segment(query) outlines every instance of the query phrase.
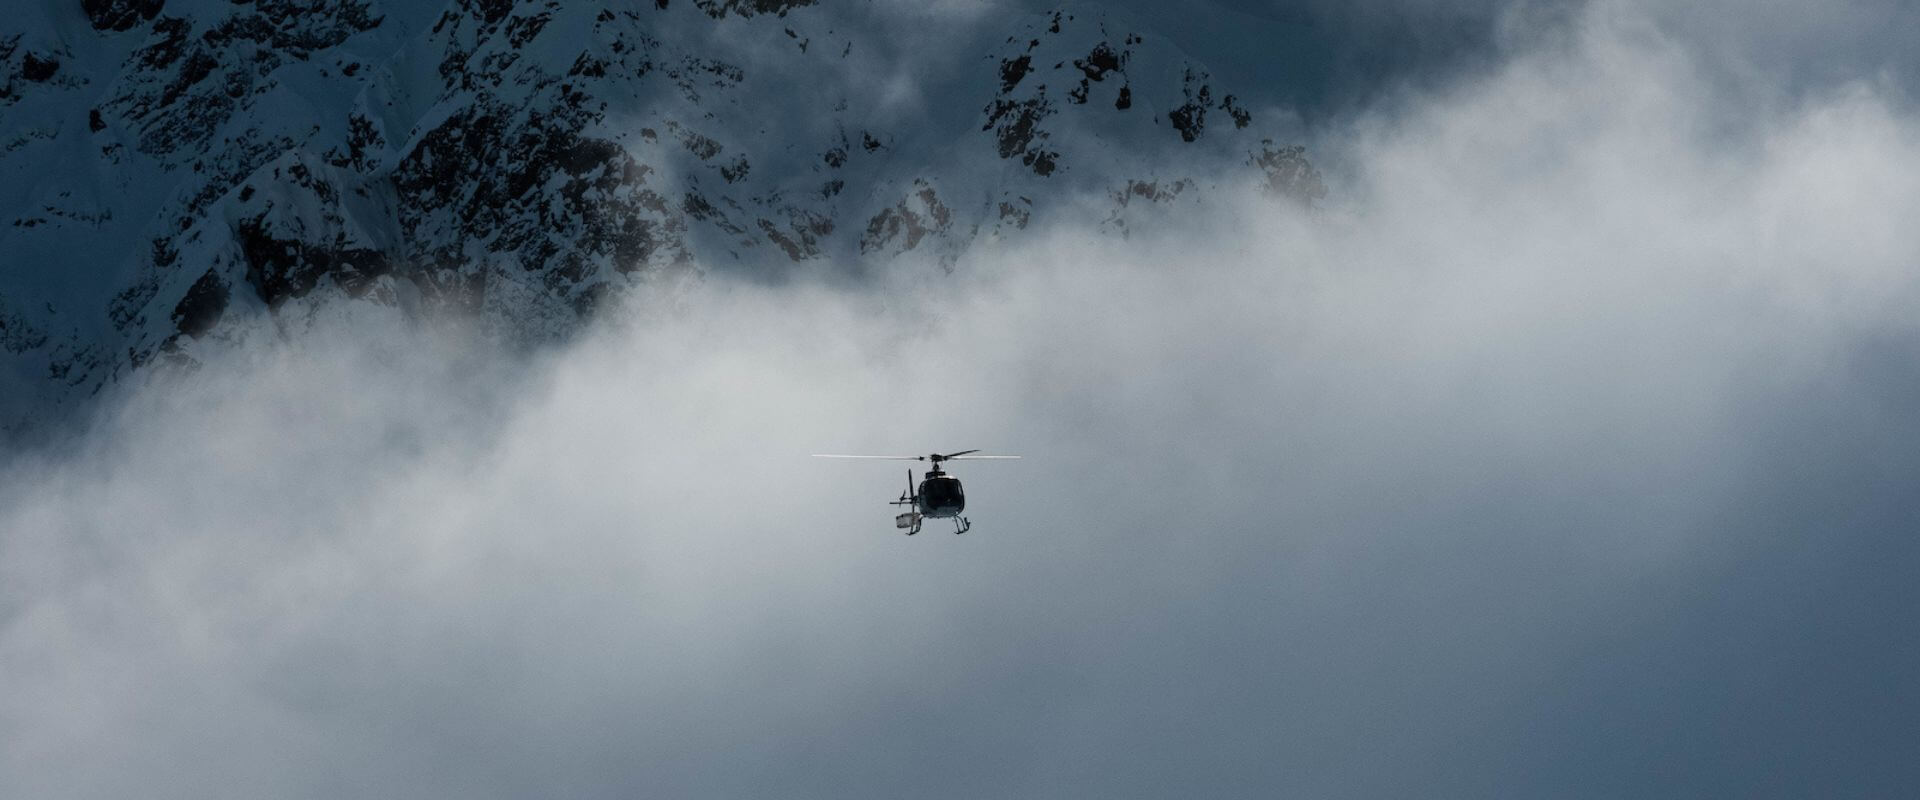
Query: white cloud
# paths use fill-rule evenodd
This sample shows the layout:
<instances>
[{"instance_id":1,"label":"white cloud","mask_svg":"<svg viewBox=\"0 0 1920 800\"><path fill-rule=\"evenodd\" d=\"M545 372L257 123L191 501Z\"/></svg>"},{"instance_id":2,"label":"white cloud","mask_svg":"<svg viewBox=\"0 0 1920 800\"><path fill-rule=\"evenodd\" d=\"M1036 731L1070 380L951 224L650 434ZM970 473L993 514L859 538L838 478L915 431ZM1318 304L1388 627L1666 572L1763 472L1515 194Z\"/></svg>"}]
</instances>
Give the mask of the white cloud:
<instances>
[{"instance_id":1,"label":"white cloud","mask_svg":"<svg viewBox=\"0 0 1920 800\"><path fill-rule=\"evenodd\" d=\"M1560 45L1522 52L1497 73L1330 129L1316 150L1343 166L1342 201L1315 219L1250 196L1124 242L1065 225L937 279L900 277L862 290L712 284L675 297L639 298L628 322L529 361L414 333L339 331L147 388L76 450L13 465L0 491L0 794L39 797L680 795L1471 794L1497 784L1536 794L1641 794L1734 785L1760 767L1825 776L1867 794L1913 768L1875 745L1895 733L1865 696L1780 702L1842 679L1897 690L1873 642L1912 641L1909 532L1913 368L1920 127L1871 80L1748 117L1698 70L1697 43L1618 9L1603 9ZM1023 453L1027 461L962 465L975 532L899 537L888 525L898 468L806 459L819 451L930 451L974 447ZM1795 726L1811 719L1847 748L1829 749ZM1862 639L1826 640L1836 616Z\"/></svg>"}]
</instances>

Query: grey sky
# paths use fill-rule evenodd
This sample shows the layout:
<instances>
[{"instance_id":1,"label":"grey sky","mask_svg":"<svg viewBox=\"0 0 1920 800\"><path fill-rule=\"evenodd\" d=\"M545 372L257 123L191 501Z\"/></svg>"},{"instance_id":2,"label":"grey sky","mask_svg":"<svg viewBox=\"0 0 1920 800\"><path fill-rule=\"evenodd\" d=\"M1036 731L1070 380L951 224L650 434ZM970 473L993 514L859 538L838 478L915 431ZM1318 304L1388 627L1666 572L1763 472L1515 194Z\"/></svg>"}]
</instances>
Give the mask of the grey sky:
<instances>
[{"instance_id":1,"label":"grey sky","mask_svg":"<svg viewBox=\"0 0 1920 800\"><path fill-rule=\"evenodd\" d=\"M1790 97L1885 73L1894 85L1910 88L1920 73L1911 55L1920 45L1920 33L1910 24L1914 6L1906 0L1708 0L1682 3L1624 0L1215 0L1196 3L1119 2L1185 42L1191 52L1238 79L1240 90L1297 107L1310 119L1369 107L1383 94L1406 88L1428 89L1492 70L1516 51L1537 47L1540 34L1579 18L1589 8L1623 10L1652 18L1667 33L1687 40L1706 71L1723 82L1722 90L1765 88ZM1263 48L1226 52L1213 43L1247 26L1247 20L1282 23L1262 31L1271 38ZM1744 98L1752 103L1777 99L1765 96Z\"/></svg>"},{"instance_id":2,"label":"grey sky","mask_svg":"<svg viewBox=\"0 0 1920 800\"><path fill-rule=\"evenodd\" d=\"M1728 119L1740 96L1691 30L1612 5L1539 48L1517 43L1482 75L1349 116L1315 143L1347 168L1335 202L1315 217L1233 194L1125 242L1067 223L939 277L904 277L871 290L710 285L638 302L628 323L525 365L418 331L338 330L139 391L81 447L9 466L0 483L0 794L8 797L1049 796L1885 797L1914 784L1920 648L1916 476L1920 471L1920 294L1920 122L1878 77ZM962 464L975 532L899 537L888 524L904 469L806 459L807 452L968 449L1022 452L1024 462Z\"/></svg>"}]
</instances>

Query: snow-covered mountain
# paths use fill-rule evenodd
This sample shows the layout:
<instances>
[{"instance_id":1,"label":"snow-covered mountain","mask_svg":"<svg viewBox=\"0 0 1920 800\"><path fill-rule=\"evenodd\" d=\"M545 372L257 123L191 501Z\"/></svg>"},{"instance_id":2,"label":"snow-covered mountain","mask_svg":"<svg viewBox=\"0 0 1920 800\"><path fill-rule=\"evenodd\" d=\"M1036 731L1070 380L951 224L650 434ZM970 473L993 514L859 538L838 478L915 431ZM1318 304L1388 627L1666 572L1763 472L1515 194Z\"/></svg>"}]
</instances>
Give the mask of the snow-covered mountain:
<instances>
[{"instance_id":1,"label":"snow-covered mountain","mask_svg":"<svg viewBox=\"0 0 1920 800\"><path fill-rule=\"evenodd\" d=\"M1299 148L1280 144L1253 87L1223 86L1204 61L1120 8L1099 5L907 4L853 0L653 0L649 2L294 0L43 0L0 23L0 364L0 427L17 432L51 409L70 407L155 360L182 361L347 308L407 314L468 310L505 336L537 340L563 336L612 294L721 269L767 274L951 267L966 251L1005 240L1052 215L1083 212L1091 196L1104 229L1121 236L1154 206L1202 194L1220 181L1249 179L1308 202L1325 191Z\"/></svg>"}]
</instances>

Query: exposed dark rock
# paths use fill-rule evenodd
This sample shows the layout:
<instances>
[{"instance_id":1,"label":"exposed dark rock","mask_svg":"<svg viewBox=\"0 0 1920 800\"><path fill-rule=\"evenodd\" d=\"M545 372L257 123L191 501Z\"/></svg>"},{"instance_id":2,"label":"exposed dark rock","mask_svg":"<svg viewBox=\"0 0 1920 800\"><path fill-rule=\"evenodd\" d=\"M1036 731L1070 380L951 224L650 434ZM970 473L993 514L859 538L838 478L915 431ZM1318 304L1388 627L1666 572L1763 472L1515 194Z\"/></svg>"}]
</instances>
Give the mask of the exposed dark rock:
<instances>
[{"instance_id":1,"label":"exposed dark rock","mask_svg":"<svg viewBox=\"0 0 1920 800\"><path fill-rule=\"evenodd\" d=\"M471 245L479 245L530 273L556 298L569 299L593 283L602 269L623 273L687 262L691 257L685 242L687 211L676 208L646 182L652 168L637 161L618 142L582 136L578 131L598 115L564 100L558 104L518 109L483 100L468 112L455 115L427 134L396 165L392 178L402 200L397 210L401 232L419 247L407 257L436 275L428 287L452 285L476 298L484 298L486 285L438 275L470 270ZM722 150L718 142L672 123L669 127L697 157L711 158ZM738 160L723 169L744 176L746 162Z\"/></svg>"},{"instance_id":2,"label":"exposed dark rock","mask_svg":"<svg viewBox=\"0 0 1920 800\"><path fill-rule=\"evenodd\" d=\"M386 147L385 139L374 126L371 120L359 114L350 114L348 120L349 135L347 156L344 163L336 166L350 166L362 172L368 171L373 167L368 155Z\"/></svg>"},{"instance_id":3,"label":"exposed dark rock","mask_svg":"<svg viewBox=\"0 0 1920 800\"><path fill-rule=\"evenodd\" d=\"M163 17L155 22L147 44L132 56L142 71L155 72L165 70L180 57L186 45L191 24L188 20L178 17Z\"/></svg>"},{"instance_id":4,"label":"exposed dark rock","mask_svg":"<svg viewBox=\"0 0 1920 800\"><path fill-rule=\"evenodd\" d=\"M999 217L1003 223L1010 223L1017 229L1025 229L1029 223L1031 216L1030 208L1022 206L1029 204L1026 198L1021 198L1023 205L1019 206L1003 201L998 204Z\"/></svg>"},{"instance_id":5,"label":"exposed dark rock","mask_svg":"<svg viewBox=\"0 0 1920 800\"><path fill-rule=\"evenodd\" d=\"M1002 83L1001 90L1003 94L1012 91L1030 71L1031 63L1031 55L1022 55L1016 58L1001 60L1000 75Z\"/></svg>"},{"instance_id":6,"label":"exposed dark rock","mask_svg":"<svg viewBox=\"0 0 1920 800\"><path fill-rule=\"evenodd\" d=\"M809 211L795 211L789 226L784 230L768 219L761 218L756 222L765 235L793 261L821 257L820 240L833 232L835 228L832 218Z\"/></svg>"},{"instance_id":7,"label":"exposed dark rock","mask_svg":"<svg viewBox=\"0 0 1920 800\"><path fill-rule=\"evenodd\" d=\"M145 21L153 19L164 5L164 0L82 0L82 8L95 30L125 31Z\"/></svg>"},{"instance_id":8,"label":"exposed dark rock","mask_svg":"<svg viewBox=\"0 0 1920 800\"><path fill-rule=\"evenodd\" d=\"M151 241L149 260L154 267L162 269L170 267L178 260L179 254L177 249L173 247L171 238L156 238Z\"/></svg>"},{"instance_id":9,"label":"exposed dark rock","mask_svg":"<svg viewBox=\"0 0 1920 800\"><path fill-rule=\"evenodd\" d=\"M745 233L745 229L732 222L725 213L702 195L690 192L683 197L679 208L683 214L690 218L711 224L725 232L737 236Z\"/></svg>"},{"instance_id":10,"label":"exposed dark rock","mask_svg":"<svg viewBox=\"0 0 1920 800\"><path fill-rule=\"evenodd\" d=\"M1265 187L1268 192L1277 196L1288 197L1303 203L1310 204L1325 197L1327 191L1320 174L1304 157L1304 147L1299 145L1277 146L1270 140L1263 140L1260 149L1251 155L1248 163L1261 169L1266 176Z\"/></svg>"},{"instance_id":11,"label":"exposed dark rock","mask_svg":"<svg viewBox=\"0 0 1920 800\"><path fill-rule=\"evenodd\" d=\"M288 60L308 60L315 52L339 45L354 34L377 27L383 18L372 14L369 3L345 0L315 8L295 0L257 0L196 35L188 19L158 16L145 43L128 58L126 73L134 78L123 83L120 92L102 104L103 111L122 119L138 132L137 148L170 163L169 155L191 149L214 135L228 120L248 106L253 95L273 86L271 73Z\"/></svg>"},{"instance_id":12,"label":"exposed dark rock","mask_svg":"<svg viewBox=\"0 0 1920 800\"><path fill-rule=\"evenodd\" d=\"M686 56L676 65L666 70L667 75L681 90L683 95L691 102L698 103L702 101L700 88L727 89L736 86L745 80L745 73L740 67L718 60Z\"/></svg>"},{"instance_id":13,"label":"exposed dark rock","mask_svg":"<svg viewBox=\"0 0 1920 800\"><path fill-rule=\"evenodd\" d=\"M252 13L238 13L208 30L202 37L206 44L214 48L225 48L236 42L254 43L304 60L316 52L340 45L353 35L378 27L385 17L375 15L369 0L336 0L318 4L305 0L252 0Z\"/></svg>"},{"instance_id":14,"label":"exposed dark rock","mask_svg":"<svg viewBox=\"0 0 1920 800\"><path fill-rule=\"evenodd\" d=\"M793 8L815 5L816 0L694 0L694 4L714 19L721 19L730 13L742 17L751 17L757 14L774 14L783 18ZM665 8L667 3L661 2L658 7Z\"/></svg>"},{"instance_id":15,"label":"exposed dark rock","mask_svg":"<svg viewBox=\"0 0 1920 800\"><path fill-rule=\"evenodd\" d=\"M1175 199L1183 192L1192 187L1192 182L1186 178L1167 182L1130 180L1120 189L1110 193L1117 207L1126 208L1136 199L1159 203L1164 203Z\"/></svg>"},{"instance_id":16,"label":"exposed dark rock","mask_svg":"<svg viewBox=\"0 0 1920 800\"><path fill-rule=\"evenodd\" d=\"M229 291L225 282L210 268L190 288L173 310L171 318L178 332L191 337L200 337L219 323L229 300Z\"/></svg>"},{"instance_id":17,"label":"exposed dark rock","mask_svg":"<svg viewBox=\"0 0 1920 800\"><path fill-rule=\"evenodd\" d=\"M1040 146L1049 136L1038 124L1055 111L1045 97L1043 88L1037 96L1022 100L1001 99L986 107L987 121L983 128L994 133L999 154L1002 159L1018 157L1039 176L1049 176L1056 167L1059 154Z\"/></svg>"},{"instance_id":18,"label":"exposed dark rock","mask_svg":"<svg viewBox=\"0 0 1920 800\"><path fill-rule=\"evenodd\" d=\"M4 305L4 298L0 298L0 351L11 353L22 353L45 346L49 339L46 334L30 324L18 314L11 311Z\"/></svg>"},{"instance_id":19,"label":"exposed dark rock","mask_svg":"<svg viewBox=\"0 0 1920 800\"><path fill-rule=\"evenodd\" d=\"M222 149L193 162L193 168L200 181L197 188L192 188L180 203L175 224L184 231L200 218L201 213L257 169L278 155L292 149L295 144L292 140L282 137L271 139L238 139L227 142Z\"/></svg>"},{"instance_id":20,"label":"exposed dark rock","mask_svg":"<svg viewBox=\"0 0 1920 800\"><path fill-rule=\"evenodd\" d=\"M351 296L362 296L374 279L391 271L391 261L386 254L369 248L347 247L340 243L312 243L298 239L277 238L266 226L264 216L242 221L235 231L246 268L246 280L270 308L276 308L288 300L305 296L325 278L330 278Z\"/></svg>"},{"instance_id":21,"label":"exposed dark rock","mask_svg":"<svg viewBox=\"0 0 1920 800\"><path fill-rule=\"evenodd\" d=\"M1108 73L1118 71L1123 68L1126 58L1125 53L1117 52L1106 42L1101 42L1083 59L1075 59L1073 65L1082 71L1089 81L1102 81Z\"/></svg>"},{"instance_id":22,"label":"exposed dark rock","mask_svg":"<svg viewBox=\"0 0 1920 800\"><path fill-rule=\"evenodd\" d=\"M692 130L680 129L676 126L685 147L698 158L703 161L709 160L720 154L724 150L724 146L715 140Z\"/></svg>"},{"instance_id":23,"label":"exposed dark rock","mask_svg":"<svg viewBox=\"0 0 1920 800\"><path fill-rule=\"evenodd\" d=\"M1249 111L1236 103L1236 97L1230 94L1223 97L1219 108L1229 114L1235 124L1236 129L1243 129L1249 126L1251 122L1251 115Z\"/></svg>"},{"instance_id":24,"label":"exposed dark rock","mask_svg":"<svg viewBox=\"0 0 1920 800\"><path fill-rule=\"evenodd\" d=\"M480 19L487 25L496 25L512 11L514 4L513 0L461 0L461 5L471 13L477 13Z\"/></svg>"},{"instance_id":25,"label":"exposed dark rock","mask_svg":"<svg viewBox=\"0 0 1920 800\"><path fill-rule=\"evenodd\" d=\"M811 40L806 38L801 38L799 34L791 28L787 28L783 30L789 38L795 40L799 49L802 53L806 52Z\"/></svg>"},{"instance_id":26,"label":"exposed dark rock","mask_svg":"<svg viewBox=\"0 0 1920 800\"><path fill-rule=\"evenodd\" d=\"M1107 42L1101 42L1084 58L1074 60L1072 64L1084 74L1076 86L1067 93L1069 101L1076 104L1083 104L1089 101L1092 83L1101 82L1110 74L1123 71L1130 54L1126 51L1115 51ZM1127 92L1125 99L1126 106L1131 104L1130 90L1123 86L1123 91ZM1122 109L1126 108L1116 100L1116 106Z\"/></svg>"},{"instance_id":27,"label":"exposed dark rock","mask_svg":"<svg viewBox=\"0 0 1920 800\"><path fill-rule=\"evenodd\" d=\"M883 210L870 219L860 245L861 254L870 254L891 249L896 253L910 251L916 248L929 233L948 233L952 224L952 211L939 198L934 188L923 180L916 180L914 191L894 206Z\"/></svg>"},{"instance_id":28,"label":"exposed dark rock","mask_svg":"<svg viewBox=\"0 0 1920 800\"><path fill-rule=\"evenodd\" d=\"M152 300L158 292L158 280L150 274L139 279L118 293L108 303L108 320L119 330L127 330L142 319L141 312Z\"/></svg>"},{"instance_id":29,"label":"exposed dark rock","mask_svg":"<svg viewBox=\"0 0 1920 800\"><path fill-rule=\"evenodd\" d=\"M605 77L608 64L606 60L596 58L587 53L582 53L566 74L570 77L582 76L592 78L598 78Z\"/></svg>"},{"instance_id":30,"label":"exposed dark rock","mask_svg":"<svg viewBox=\"0 0 1920 800\"><path fill-rule=\"evenodd\" d=\"M29 81L38 82L43 82L52 78L60 70L60 62L52 56L43 57L38 54L30 52L24 55L20 70L21 77Z\"/></svg>"},{"instance_id":31,"label":"exposed dark rock","mask_svg":"<svg viewBox=\"0 0 1920 800\"><path fill-rule=\"evenodd\" d=\"M552 15L548 12L526 17L516 17L509 21L507 28L508 44L514 48L522 48L536 38L550 20Z\"/></svg>"},{"instance_id":32,"label":"exposed dark rock","mask_svg":"<svg viewBox=\"0 0 1920 800\"><path fill-rule=\"evenodd\" d=\"M1128 209L1137 203L1158 204L1171 203L1196 186L1192 180L1183 178L1174 180L1129 180L1120 188L1109 193L1114 205L1112 214L1102 222L1102 228L1126 238L1131 232L1131 223L1145 218L1150 219L1151 215L1128 215Z\"/></svg>"},{"instance_id":33,"label":"exposed dark rock","mask_svg":"<svg viewBox=\"0 0 1920 800\"><path fill-rule=\"evenodd\" d=\"M220 66L220 62L203 49L192 53L184 62L174 80L164 88L158 104L163 107L171 104L205 78Z\"/></svg>"},{"instance_id":34,"label":"exposed dark rock","mask_svg":"<svg viewBox=\"0 0 1920 800\"><path fill-rule=\"evenodd\" d=\"M1205 107L1189 103L1169 112L1168 117L1170 121L1183 140L1187 142L1195 142L1204 130Z\"/></svg>"}]
</instances>

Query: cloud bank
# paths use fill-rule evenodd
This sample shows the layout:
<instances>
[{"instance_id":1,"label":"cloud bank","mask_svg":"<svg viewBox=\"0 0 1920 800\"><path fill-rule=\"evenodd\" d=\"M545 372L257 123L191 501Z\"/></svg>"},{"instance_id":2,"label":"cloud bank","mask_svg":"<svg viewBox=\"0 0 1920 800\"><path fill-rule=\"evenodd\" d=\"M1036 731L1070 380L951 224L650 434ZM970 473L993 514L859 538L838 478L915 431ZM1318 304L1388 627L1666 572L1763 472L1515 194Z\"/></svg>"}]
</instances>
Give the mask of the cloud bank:
<instances>
[{"instance_id":1,"label":"cloud bank","mask_svg":"<svg viewBox=\"0 0 1920 800\"><path fill-rule=\"evenodd\" d=\"M452 332L348 326L144 386L67 451L14 456L0 488L0 795L29 797L650 796L1884 796L1913 781L1915 626L1920 426L1919 260L1920 125L1879 73L1755 111L1699 56L1700 40L1656 17L1605 4L1533 37L1497 71L1353 116L1314 144L1338 172L1337 202L1311 215L1247 192L1123 241L1067 224L934 277L899 276L876 288L711 284L636 301L622 320L563 351L510 358ZM906 477L893 467L809 460L808 452L969 449L1022 452L1024 462L962 464L975 532L897 536L886 506Z\"/></svg>"}]
</instances>

